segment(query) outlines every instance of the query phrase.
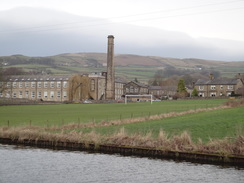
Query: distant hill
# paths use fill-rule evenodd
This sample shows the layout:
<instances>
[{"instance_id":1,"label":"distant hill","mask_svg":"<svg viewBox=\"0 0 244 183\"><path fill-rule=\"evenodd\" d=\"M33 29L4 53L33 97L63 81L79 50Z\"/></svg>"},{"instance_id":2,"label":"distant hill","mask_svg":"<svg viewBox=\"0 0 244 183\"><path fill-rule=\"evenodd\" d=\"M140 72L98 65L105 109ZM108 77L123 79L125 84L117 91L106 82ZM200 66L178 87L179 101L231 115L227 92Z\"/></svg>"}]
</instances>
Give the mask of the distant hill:
<instances>
[{"instance_id":1,"label":"distant hill","mask_svg":"<svg viewBox=\"0 0 244 183\"><path fill-rule=\"evenodd\" d=\"M133 55L127 54L119 54L114 57L116 67L117 66L128 66L132 65L143 66L156 66L163 67L172 66L178 68L187 67L191 68L195 68L200 66L204 66L206 68L225 66L231 66L236 67L243 66L244 62L233 62L219 61L207 60L192 58L181 59L173 58L160 57L148 56ZM82 64L89 63L93 61L99 64L106 64L106 60L107 56L105 53L66 53L68 54L63 54L51 57L55 59L56 60L62 61L66 61L68 63L74 63L74 62Z\"/></svg>"},{"instance_id":2,"label":"distant hill","mask_svg":"<svg viewBox=\"0 0 244 183\"><path fill-rule=\"evenodd\" d=\"M198 71L205 70L210 72L213 71L218 71L222 77L234 77L238 73L244 73L244 62L232 62L218 61L206 60L190 58L186 59L168 58L162 57L146 56L123 54L119 54L114 57L116 72L116 76L129 80L136 78L143 81L147 81L152 78L156 71L162 69L172 68L184 70L193 70ZM106 70L106 60L107 56L106 53L67 53L58 55L46 57L29 57L21 55L16 55L0 57L0 62L2 62L2 68L15 67L19 67L23 68L26 72L37 73L43 72L47 72L51 74L67 74L78 73L97 72Z\"/></svg>"}]
</instances>

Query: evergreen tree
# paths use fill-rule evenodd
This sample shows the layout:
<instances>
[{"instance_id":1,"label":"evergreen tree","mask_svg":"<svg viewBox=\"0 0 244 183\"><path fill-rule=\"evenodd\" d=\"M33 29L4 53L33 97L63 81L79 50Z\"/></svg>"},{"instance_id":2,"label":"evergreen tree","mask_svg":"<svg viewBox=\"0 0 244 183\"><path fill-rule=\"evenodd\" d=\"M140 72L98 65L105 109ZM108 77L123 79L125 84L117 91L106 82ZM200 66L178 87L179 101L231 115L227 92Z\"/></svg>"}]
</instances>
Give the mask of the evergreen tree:
<instances>
[{"instance_id":1,"label":"evergreen tree","mask_svg":"<svg viewBox=\"0 0 244 183\"><path fill-rule=\"evenodd\" d=\"M196 88L194 88L192 94L193 97L197 97L198 95L198 90L197 92Z\"/></svg>"},{"instance_id":2,"label":"evergreen tree","mask_svg":"<svg viewBox=\"0 0 244 183\"><path fill-rule=\"evenodd\" d=\"M177 91L178 93L182 93L186 92L186 90L185 83L183 79L180 79L178 83Z\"/></svg>"},{"instance_id":3,"label":"evergreen tree","mask_svg":"<svg viewBox=\"0 0 244 183\"><path fill-rule=\"evenodd\" d=\"M183 79L180 79L178 83L177 92L176 97L178 98L187 97L188 95L187 91L186 90L185 83Z\"/></svg>"}]
</instances>

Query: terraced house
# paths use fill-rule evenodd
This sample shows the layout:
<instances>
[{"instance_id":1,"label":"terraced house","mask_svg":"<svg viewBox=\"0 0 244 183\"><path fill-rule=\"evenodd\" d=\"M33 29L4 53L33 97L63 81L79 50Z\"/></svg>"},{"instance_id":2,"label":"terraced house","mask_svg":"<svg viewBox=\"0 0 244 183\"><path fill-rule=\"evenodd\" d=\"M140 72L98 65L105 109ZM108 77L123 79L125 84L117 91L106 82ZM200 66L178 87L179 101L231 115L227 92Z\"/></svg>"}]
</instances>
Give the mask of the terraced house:
<instances>
[{"instance_id":1,"label":"terraced house","mask_svg":"<svg viewBox=\"0 0 244 183\"><path fill-rule=\"evenodd\" d=\"M205 80L199 79L195 84L195 88L198 92L198 95L201 97L215 97L230 96L233 94L240 94L241 96L241 91L243 90L244 84L243 80L239 78L229 79L213 79L215 78L211 75L209 80Z\"/></svg>"}]
</instances>

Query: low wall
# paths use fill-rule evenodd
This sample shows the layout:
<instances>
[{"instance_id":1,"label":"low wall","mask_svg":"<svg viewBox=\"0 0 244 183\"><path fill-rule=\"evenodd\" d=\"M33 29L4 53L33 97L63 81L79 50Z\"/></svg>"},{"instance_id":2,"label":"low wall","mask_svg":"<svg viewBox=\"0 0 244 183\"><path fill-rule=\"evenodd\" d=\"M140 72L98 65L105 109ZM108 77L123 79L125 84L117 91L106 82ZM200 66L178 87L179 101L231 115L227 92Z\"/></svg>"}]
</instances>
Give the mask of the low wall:
<instances>
[{"instance_id":1,"label":"low wall","mask_svg":"<svg viewBox=\"0 0 244 183\"><path fill-rule=\"evenodd\" d=\"M207 163L228 164L240 166L244 166L244 156L224 156L216 154L197 153L191 152L166 151L157 149L138 147L129 147L113 145L105 145L89 144L73 142L52 141L36 140L23 140L19 141L18 139L0 138L0 143L4 144L17 145L22 145L38 147L43 148L62 149L73 150L85 150L97 152L112 153L119 153L125 155L133 155L151 157L159 158L163 158L179 160L185 160L197 162L202 163Z\"/></svg>"}]
</instances>

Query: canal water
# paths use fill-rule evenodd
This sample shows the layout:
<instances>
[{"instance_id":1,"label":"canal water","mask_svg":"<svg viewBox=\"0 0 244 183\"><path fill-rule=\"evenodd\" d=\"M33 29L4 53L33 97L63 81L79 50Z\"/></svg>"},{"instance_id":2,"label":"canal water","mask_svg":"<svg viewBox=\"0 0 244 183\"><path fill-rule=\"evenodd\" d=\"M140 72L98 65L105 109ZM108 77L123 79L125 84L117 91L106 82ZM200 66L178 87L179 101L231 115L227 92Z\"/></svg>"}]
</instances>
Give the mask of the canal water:
<instances>
[{"instance_id":1,"label":"canal water","mask_svg":"<svg viewBox=\"0 0 244 183\"><path fill-rule=\"evenodd\" d=\"M143 158L131 156L112 155L104 154L75 151L53 150L33 148L29 147L6 145L0 145L0 183L50 183L78 183L82 182L89 183L128 183L161 183L166 182L179 183L202 183L206 182L223 183L244 183L244 169L233 167L227 167L205 164L199 164L187 162L178 162L171 160L152 159L144 157Z\"/></svg>"}]
</instances>

